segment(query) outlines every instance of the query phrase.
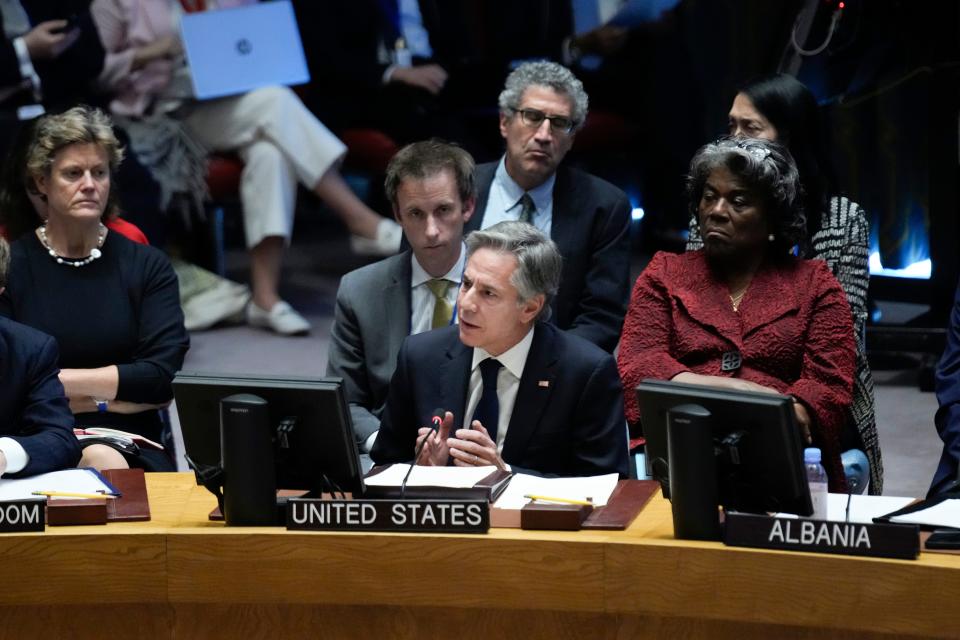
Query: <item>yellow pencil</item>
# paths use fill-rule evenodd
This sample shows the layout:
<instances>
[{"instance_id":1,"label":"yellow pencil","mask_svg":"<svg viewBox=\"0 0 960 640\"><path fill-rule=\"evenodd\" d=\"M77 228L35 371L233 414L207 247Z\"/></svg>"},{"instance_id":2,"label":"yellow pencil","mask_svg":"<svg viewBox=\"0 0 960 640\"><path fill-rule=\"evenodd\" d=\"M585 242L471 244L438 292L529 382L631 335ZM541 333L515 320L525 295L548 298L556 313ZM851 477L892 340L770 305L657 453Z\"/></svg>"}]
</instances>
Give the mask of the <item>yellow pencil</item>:
<instances>
[{"instance_id":1,"label":"yellow pencil","mask_svg":"<svg viewBox=\"0 0 960 640\"><path fill-rule=\"evenodd\" d=\"M593 502L589 500L581 500L535 495L528 495L524 495L525 498L536 501L545 501L569 504L592 506Z\"/></svg>"},{"instance_id":2,"label":"yellow pencil","mask_svg":"<svg viewBox=\"0 0 960 640\"><path fill-rule=\"evenodd\" d=\"M114 499L119 496L103 493L82 493L74 492L52 491L35 491L31 493L34 495L52 497L67 497L91 499Z\"/></svg>"}]
</instances>

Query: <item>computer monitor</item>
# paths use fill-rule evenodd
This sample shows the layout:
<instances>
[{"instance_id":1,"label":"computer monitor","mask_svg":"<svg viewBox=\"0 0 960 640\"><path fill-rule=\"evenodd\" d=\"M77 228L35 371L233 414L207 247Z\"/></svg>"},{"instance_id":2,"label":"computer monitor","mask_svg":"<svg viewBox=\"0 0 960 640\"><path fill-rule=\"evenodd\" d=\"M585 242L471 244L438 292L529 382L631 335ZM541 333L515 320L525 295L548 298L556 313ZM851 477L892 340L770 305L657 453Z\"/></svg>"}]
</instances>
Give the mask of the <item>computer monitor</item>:
<instances>
[{"instance_id":1,"label":"computer monitor","mask_svg":"<svg viewBox=\"0 0 960 640\"><path fill-rule=\"evenodd\" d=\"M219 466L221 462L220 420L220 400L236 394L249 394L260 397L268 403L269 425L274 442L274 456L277 488L329 491L333 488L347 492L362 493L363 485L361 467L348 407L339 378L308 378L179 372L173 382L174 394L187 454L192 461L201 465ZM284 435L276 433L282 422L286 424Z\"/></svg>"},{"instance_id":2,"label":"computer monitor","mask_svg":"<svg viewBox=\"0 0 960 640\"><path fill-rule=\"evenodd\" d=\"M650 476L661 482L665 496L671 497L671 465L681 465L693 473L682 481L709 489L716 486L716 501L728 510L755 512L786 512L810 516L812 508L803 459L803 448L790 397L777 394L728 390L659 380L645 380L636 388L646 446L648 469ZM674 416L683 416L681 428L689 428L684 440L675 440L672 452L668 424ZM700 435L707 450L695 443Z\"/></svg>"}]
</instances>

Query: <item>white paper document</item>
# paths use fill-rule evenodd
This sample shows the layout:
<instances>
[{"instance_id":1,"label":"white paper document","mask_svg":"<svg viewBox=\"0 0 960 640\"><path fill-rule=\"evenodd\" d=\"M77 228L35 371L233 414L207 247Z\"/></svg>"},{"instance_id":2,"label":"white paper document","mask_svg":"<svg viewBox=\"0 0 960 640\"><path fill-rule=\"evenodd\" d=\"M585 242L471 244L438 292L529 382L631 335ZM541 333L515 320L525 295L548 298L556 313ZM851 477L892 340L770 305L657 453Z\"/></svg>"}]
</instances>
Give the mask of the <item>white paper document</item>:
<instances>
[{"instance_id":1,"label":"white paper document","mask_svg":"<svg viewBox=\"0 0 960 640\"><path fill-rule=\"evenodd\" d=\"M875 518L900 509L914 501L914 498L889 496L851 495L850 502L849 522L871 524ZM829 493L827 503L827 520L834 522L847 522L847 494ZM785 513L775 513L775 517L800 517L795 514Z\"/></svg>"},{"instance_id":2,"label":"white paper document","mask_svg":"<svg viewBox=\"0 0 960 640\"><path fill-rule=\"evenodd\" d=\"M943 527L960 528L960 499L947 499L937 504L923 510L891 518L890 522L899 523L927 525L937 527Z\"/></svg>"},{"instance_id":3,"label":"white paper document","mask_svg":"<svg viewBox=\"0 0 960 640\"><path fill-rule=\"evenodd\" d=\"M619 479L618 473L587 477L547 478L524 474L515 474L504 492L494 504L494 508L513 509L520 509L531 501L525 495L533 495L559 498L567 500L592 500L595 507L604 506L615 488Z\"/></svg>"},{"instance_id":4,"label":"white paper document","mask_svg":"<svg viewBox=\"0 0 960 640\"><path fill-rule=\"evenodd\" d=\"M915 498L890 496L853 495L851 498L849 522L872 524L874 518L887 514L900 509L913 502ZM828 497L828 521L846 522L847 494L840 494L830 493Z\"/></svg>"},{"instance_id":5,"label":"white paper document","mask_svg":"<svg viewBox=\"0 0 960 640\"><path fill-rule=\"evenodd\" d=\"M100 475L91 469L70 469L42 474L30 477L17 479L0 479L0 501L9 500L18 500L37 497L32 494L36 491L54 491L91 494L103 492L111 493L115 490L102 479Z\"/></svg>"},{"instance_id":6,"label":"white paper document","mask_svg":"<svg viewBox=\"0 0 960 640\"><path fill-rule=\"evenodd\" d=\"M497 467L493 466L471 467L443 466L423 466L417 465L412 471L406 485L408 487L422 486L456 488L472 488L479 482L496 471ZM388 469L364 479L366 486L374 486L399 487L411 465L405 464L392 464Z\"/></svg>"}]
</instances>

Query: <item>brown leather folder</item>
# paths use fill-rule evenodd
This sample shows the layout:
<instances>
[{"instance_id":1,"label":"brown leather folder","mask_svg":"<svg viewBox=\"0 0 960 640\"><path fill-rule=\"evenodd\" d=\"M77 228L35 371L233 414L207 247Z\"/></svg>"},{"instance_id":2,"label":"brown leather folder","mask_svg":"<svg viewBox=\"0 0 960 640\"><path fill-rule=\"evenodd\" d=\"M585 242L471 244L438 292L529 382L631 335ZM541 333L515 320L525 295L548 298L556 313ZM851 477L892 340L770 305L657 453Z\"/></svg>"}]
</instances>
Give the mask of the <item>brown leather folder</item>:
<instances>
[{"instance_id":1,"label":"brown leather folder","mask_svg":"<svg viewBox=\"0 0 960 640\"><path fill-rule=\"evenodd\" d=\"M117 489L122 496L116 499L107 501L107 522L136 521L146 521L151 519L150 510L143 469L117 469L102 472L103 476Z\"/></svg>"},{"instance_id":2,"label":"brown leather folder","mask_svg":"<svg viewBox=\"0 0 960 640\"><path fill-rule=\"evenodd\" d=\"M604 507L597 507L583 523L582 529L619 530L626 529L643 509L660 487L659 482L648 480L620 480Z\"/></svg>"},{"instance_id":3,"label":"brown leather folder","mask_svg":"<svg viewBox=\"0 0 960 640\"><path fill-rule=\"evenodd\" d=\"M107 508L106 503L116 501L104 498L100 499L52 499L47 502L47 524L51 526L76 525L94 525L107 523Z\"/></svg>"}]
</instances>

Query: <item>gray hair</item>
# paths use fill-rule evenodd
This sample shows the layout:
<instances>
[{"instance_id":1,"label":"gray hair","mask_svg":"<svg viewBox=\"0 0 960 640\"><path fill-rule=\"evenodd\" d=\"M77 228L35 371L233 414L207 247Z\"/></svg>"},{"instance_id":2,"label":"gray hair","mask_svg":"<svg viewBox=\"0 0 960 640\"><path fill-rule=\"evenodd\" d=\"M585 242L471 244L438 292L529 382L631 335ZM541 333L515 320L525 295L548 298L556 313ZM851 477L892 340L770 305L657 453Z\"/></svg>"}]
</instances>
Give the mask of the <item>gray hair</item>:
<instances>
[{"instance_id":1,"label":"gray hair","mask_svg":"<svg viewBox=\"0 0 960 640\"><path fill-rule=\"evenodd\" d=\"M111 172L115 172L123 158L123 150L113 131L111 119L100 109L82 105L70 109L62 113L43 116L37 123L33 139L27 151L26 164L28 176L36 176L49 173L58 151L73 144L95 144L106 150Z\"/></svg>"},{"instance_id":2,"label":"gray hair","mask_svg":"<svg viewBox=\"0 0 960 640\"><path fill-rule=\"evenodd\" d=\"M530 223L512 221L503 221L484 230L471 232L466 238L467 258L480 249L487 249L500 253L513 255L517 261L517 266L510 278L510 283L518 290L518 302L521 306L537 295L543 294L545 298L544 304L536 320L541 321L549 320L551 313L551 302L559 287L562 265L562 257L555 243Z\"/></svg>"},{"instance_id":3,"label":"gray hair","mask_svg":"<svg viewBox=\"0 0 960 640\"><path fill-rule=\"evenodd\" d=\"M10 250L7 241L0 235L0 289L2 289L6 286L10 260Z\"/></svg>"},{"instance_id":4,"label":"gray hair","mask_svg":"<svg viewBox=\"0 0 960 640\"><path fill-rule=\"evenodd\" d=\"M473 175L475 164L472 156L458 145L434 139L409 144L396 153L389 163L384 184L386 194L393 207L397 208L397 193L403 180L410 178L418 180L422 180L435 175L446 169L450 170L454 175L461 204L465 204L476 197L476 189Z\"/></svg>"},{"instance_id":5,"label":"gray hair","mask_svg":"<svg viewBox=\"0 0 960 640\"><path fill-rule=\"evenodd\" d=\"M568 68L553 62L540 61L523 63L508 75L498 102L501 114L508 117L513 115L511 110L519 108L524 92L532 86L541 86L549 88L569 98L572 104L571 117L575 124L575 129L580 127L586 119L589 104L589 100L582 83Z\"/></svg>"},{"instance_id":6,"label":"gray hair","mask_svg":"<svg viewBox=\"0 0 960 640\"><path fill-rule=\"evenodd\" d=\"M688 206L691 213L699 223L699 205L705 184L712 172L721 167L727 169L749 190L762 201L765 217L773 232L774 239L770 244L775 254L784 255L805 237L806 226L799 175L795 162L786 147L776 142L760 139L724 138L700 148L691 161L687 181Z\"/></svg>"}]
</instances>

